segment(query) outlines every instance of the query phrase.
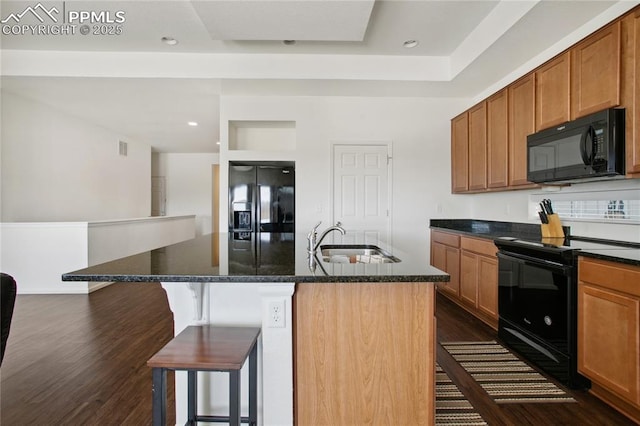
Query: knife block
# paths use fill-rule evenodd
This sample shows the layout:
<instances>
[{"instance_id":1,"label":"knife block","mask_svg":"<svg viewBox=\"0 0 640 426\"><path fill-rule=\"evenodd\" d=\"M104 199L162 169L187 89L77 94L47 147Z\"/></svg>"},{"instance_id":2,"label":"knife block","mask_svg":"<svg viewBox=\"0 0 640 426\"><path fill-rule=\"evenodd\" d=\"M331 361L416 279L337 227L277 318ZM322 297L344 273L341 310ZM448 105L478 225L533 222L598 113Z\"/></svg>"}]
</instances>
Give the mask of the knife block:
<instances>
[{"instance_id":1,"label":"knife block","mask_svg":"<svg viewBox=\"0 0 640 426\"><path fill-rule=\"evenodd\" d=\"M560 218L557 214L549 214L548 217L549 224L541 224L541 233L543 238L565 238L565 236Z\"/></svg>"},{"instance_id":2,"label":"knife block","mask_svg":"<svg viewBox=\"0 0 640 426\"><path fill-rule=\"evenodd\" d=\"M565 239L559 238L554 238L550 237L546 238L543 237L541 240L542 243L546 245L550 245L556 247L560 247L564 245L565 241Z\"/></svg>"}]
</instances>

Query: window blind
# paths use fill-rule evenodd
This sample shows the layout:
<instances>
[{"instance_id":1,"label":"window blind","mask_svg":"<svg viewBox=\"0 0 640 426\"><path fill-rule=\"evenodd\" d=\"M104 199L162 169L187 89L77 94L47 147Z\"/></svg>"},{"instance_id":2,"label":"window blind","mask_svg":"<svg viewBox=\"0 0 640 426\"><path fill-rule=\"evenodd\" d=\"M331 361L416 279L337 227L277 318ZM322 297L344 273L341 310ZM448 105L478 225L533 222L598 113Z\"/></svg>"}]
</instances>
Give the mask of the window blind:
<instances>
[{"instance_id":1,"label":"window blind","mask_svg":"<svg viewBox=\"0 0 640 426\"><path fill-rule=\"evenodd\" d=\"M554 212L558 214L561 219L583 221L617 223L640 224L640 189L634 181L625 184L632 188L620 189L576 190L572 192L546 192L533 194L529 197L532 208L532 217L537 218L538 203L545 198L552 200Z\"/></svg>"}]
</instances>

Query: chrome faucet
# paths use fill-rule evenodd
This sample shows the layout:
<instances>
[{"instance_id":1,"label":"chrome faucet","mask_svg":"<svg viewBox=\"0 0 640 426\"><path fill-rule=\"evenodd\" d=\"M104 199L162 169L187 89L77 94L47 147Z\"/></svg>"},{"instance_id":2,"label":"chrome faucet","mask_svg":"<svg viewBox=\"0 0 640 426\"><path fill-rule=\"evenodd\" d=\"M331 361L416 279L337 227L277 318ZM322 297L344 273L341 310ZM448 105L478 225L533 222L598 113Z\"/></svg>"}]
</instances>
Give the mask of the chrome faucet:
<instances>
[{"instance_id":1,"label":"chrome faucet","mask_svg":"<svg viewBox=\"0 0 640 426\"><path fill-rule=\"evenodd\" d=\"M339 231L344 236L346 232L344 228L343 229L340 222L339 222L323 231L318 240L317 237L317 229L322 222L320 220L313 228L309 233L307 237L308 239L308 252L312 254L315 253L318 248L325 237L332 231Z\"/></svg>"}]
</instances>

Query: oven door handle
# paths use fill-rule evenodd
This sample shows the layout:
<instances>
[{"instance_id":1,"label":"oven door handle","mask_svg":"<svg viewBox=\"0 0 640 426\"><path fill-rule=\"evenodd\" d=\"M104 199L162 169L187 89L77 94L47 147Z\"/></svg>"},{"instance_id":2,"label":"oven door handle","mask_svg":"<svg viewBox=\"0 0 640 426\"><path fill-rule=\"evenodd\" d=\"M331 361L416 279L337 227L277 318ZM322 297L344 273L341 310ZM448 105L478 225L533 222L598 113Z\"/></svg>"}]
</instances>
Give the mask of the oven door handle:
<instances>
[{"instance_id":1,"label":"oven door handle","mask_svg":"<svg viewBox=\"0 0 640 426\"><path fill-rule=\"evenodd\" d=\"M569 275L573 267L563 264L543 259L541 259L525 255L513 253L508 253L501 251L497 252L497 257L523 264L527 264L531 266L546 267L550 269L559 270L565 275Z\"/></svg>"}]
</instances>

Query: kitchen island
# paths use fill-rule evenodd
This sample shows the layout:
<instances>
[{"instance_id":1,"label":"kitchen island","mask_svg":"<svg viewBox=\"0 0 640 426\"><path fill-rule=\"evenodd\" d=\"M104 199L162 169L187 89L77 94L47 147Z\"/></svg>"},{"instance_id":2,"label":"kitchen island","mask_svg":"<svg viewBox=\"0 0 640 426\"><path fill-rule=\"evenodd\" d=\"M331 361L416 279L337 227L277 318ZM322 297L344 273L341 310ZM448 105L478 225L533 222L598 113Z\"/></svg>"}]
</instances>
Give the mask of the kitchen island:
<instances>
[{"instance_id":1,"label":"kitchen island","mask_svg":"<svg viewBox=\"0 0 640 426\"><path fill-rule=\"evenodd\" d=\"M261 357L262 361L259 423L267 425L300 424L433 424L435 408L435 282L449 280L448 274L430 266L427 260L357 234L347 234L338 242L375 244L400 262L391 263L375 256L323 256L319 250L315 256L308 255L306 235L262 233L213 234L62 275L64 281L91 281L162 282L172 308L176 335L188 325L202 323L257 325L262 327ZM181 422L186 411L186 379L176 374L177 422ZM225 387L203 379L200 406L207 410L212 395ZM219 409L225 398L214 399L211 410Z\"/></svg>"}]
</instances>

